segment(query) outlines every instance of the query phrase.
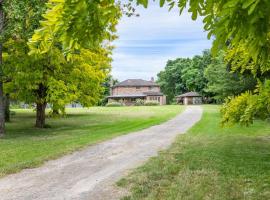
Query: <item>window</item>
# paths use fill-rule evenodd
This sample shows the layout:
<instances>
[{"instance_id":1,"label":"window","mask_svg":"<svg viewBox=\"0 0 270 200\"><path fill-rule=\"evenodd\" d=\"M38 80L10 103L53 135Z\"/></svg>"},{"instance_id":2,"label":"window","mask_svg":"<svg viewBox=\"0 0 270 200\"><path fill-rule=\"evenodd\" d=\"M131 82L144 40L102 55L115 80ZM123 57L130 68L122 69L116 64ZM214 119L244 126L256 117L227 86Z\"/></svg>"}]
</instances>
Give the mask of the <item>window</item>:
<instances>
[{"instance_id":1,"label":"window","mask_svg":"<svg viewBox=\"0 0 270 200\"><path fill-rule=\"evenodd\" d=\"M160 97L152 96L151 95L150 100L156 101L160 101Z\"/></svg>"},{"instance_id":2,"label":"window","mask_svg":"<svg viewBox=\"0 0 270 200\"><path fill-rule=\"evenodd\" d=\"M151 90L154 88L151 86L149 86L148 89Z\"/></svg>"},{"instance_id":3,"label":"window","mask_svg":"<svg viewBox=\"0 0 270 200\"><path fill-rule=\"evenodd\" d=\"M140 87L138 86L136 86L136 89L140 89Z\"/></svg>"}]
</instances>

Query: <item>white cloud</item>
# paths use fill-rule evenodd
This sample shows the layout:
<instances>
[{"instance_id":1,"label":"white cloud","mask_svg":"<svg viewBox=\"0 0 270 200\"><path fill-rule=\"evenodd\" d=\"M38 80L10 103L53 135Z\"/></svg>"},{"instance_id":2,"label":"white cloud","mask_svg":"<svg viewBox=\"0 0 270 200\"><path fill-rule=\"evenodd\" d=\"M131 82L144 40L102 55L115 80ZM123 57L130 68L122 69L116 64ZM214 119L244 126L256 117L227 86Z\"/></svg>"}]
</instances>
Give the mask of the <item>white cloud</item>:
<instances>
[{"instance_id":1,"label":"white cloud","mask_svg":"<svg viewBox=\"0 0 270 200\"><path fill-rule=\"evenodd\" d=\"M150 79L150 77L155 76L158 72L164 68L168 59L173 59L179 57L190 57L200 53L205 49L211 47L211 41L206 40L206 34L203 30L202 20L192 21L190 15L185 11L180 17L176 8L169 13L165 8L159 8L157 3L155 4L152 3L147 9L141 7L137 9L141 17L123 17L118 26L118 31L119 39L114 42L116 48L113 55L113 68L112 73L114 77L123 80L129 78L137 78Z\"/></svg>"}]
</instances>

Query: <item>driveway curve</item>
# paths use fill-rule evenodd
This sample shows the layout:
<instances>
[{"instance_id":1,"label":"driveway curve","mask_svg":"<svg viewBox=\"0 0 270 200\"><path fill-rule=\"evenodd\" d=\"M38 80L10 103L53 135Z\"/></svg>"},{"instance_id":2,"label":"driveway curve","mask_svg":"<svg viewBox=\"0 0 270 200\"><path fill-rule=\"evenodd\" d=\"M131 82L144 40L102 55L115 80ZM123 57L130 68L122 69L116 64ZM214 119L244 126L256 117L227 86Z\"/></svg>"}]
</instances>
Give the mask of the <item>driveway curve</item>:
<instances>
[{"instance_id":1,"label":"driveway curve","mask_svg":"<svg viewBox=\"0 0 270 200\"><path fill-rule=\"evenodd\" d=\"M141 131L135 132L109 140L63 157L56 160L49 161L42 166L37 168L23 170L22 172L4 177L0 181L0 200L31 200L35 199L42 200L85 200L100 200L107 200L117 199L125 193L114 186L115 182L127 173L127 171L140 165L150 157L157 155L157 151L167 148L173 141L178 134L184 133L197 122L201 119L202 109L200 106L188 106L185 111L174 118L162 124L145 129Z\"/></svg>"}]
</instances>

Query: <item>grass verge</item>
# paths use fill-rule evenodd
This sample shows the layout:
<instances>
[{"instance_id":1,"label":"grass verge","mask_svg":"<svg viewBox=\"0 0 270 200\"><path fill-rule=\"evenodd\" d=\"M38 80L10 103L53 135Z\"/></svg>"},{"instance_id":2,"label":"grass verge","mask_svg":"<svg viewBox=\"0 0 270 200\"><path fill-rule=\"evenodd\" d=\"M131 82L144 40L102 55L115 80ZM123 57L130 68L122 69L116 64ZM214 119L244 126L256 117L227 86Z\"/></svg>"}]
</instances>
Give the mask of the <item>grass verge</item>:
<instances>
[{"instance_id":1,"label":"grass verge","mask_svg":"<svg viewBox=\"0 0 270 200\"><path fill-rule=\"evenodd\" d=\"M130 195L122 198L132 200L138 199L159 200L174 200L178 199L185 200L210 199L208 200L247 199L266 200L270 199L270 126L269 122L256 121L254 125L249 127L243 127L237 126L224 128L220 127L219 122L220 118L217 106L204 106L204 112L202 120L189 130L187 134L180 136L172 146L168 150L161 152L158 156L151 159L144 165L135 170L116 184L126 188L130 191Z\"/></svg>"},{"instance_id":2,"label":"grass verge","mask_svg":"<svg viewBox=\"0 0 270 200\"><path fill-rule=\"evenodd\" d=\"M121 135L134 131L137 131L155 125L159 124L173 117L182 111L184 107L176 106L152 106L147 107L116 107L112 108L102 107L96 107L88 109L67 109L68 116L64 118L48 118L47 123L52 127L47 129L38 129L33 127L35 118L32 110L14 110L16 113L11 123L7 123L7 133L4 139L0 139L0 177L10 173L18 172L22 169L35 167L47 160L53 159L88 145L97 143Z\"/></svg>"}]
</instances>

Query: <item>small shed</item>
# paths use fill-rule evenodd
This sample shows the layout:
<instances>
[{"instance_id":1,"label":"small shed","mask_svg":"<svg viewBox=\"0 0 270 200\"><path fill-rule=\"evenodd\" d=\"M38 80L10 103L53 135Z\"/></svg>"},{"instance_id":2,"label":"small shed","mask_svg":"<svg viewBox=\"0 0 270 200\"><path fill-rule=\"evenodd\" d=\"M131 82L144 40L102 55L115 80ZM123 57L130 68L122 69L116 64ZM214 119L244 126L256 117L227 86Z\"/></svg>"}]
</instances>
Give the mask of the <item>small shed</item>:
<instances>
[{"instance_id":1,"label":"small shed","mask_svg":"<svg viewBox=\"0 0 270 200\"><path fill-rule=\"evenodd\" d=\"M197 105L202 104L202 96L196 92L190 92L186 93L176 96L176 100L178 104L191 105Z\"/></svg>"}]
</instances>

